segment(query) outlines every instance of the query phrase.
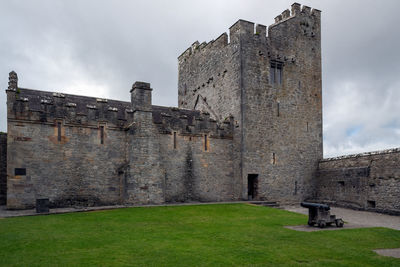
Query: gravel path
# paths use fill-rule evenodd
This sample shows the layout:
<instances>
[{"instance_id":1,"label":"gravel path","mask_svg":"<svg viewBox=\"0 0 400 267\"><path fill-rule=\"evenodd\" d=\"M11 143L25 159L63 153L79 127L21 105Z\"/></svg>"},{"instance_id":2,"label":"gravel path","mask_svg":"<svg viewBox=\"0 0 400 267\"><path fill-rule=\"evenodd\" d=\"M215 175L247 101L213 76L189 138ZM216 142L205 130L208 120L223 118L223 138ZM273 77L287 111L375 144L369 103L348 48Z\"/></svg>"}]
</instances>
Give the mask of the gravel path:
<instances>
[{"instance_id":1,"label":"gravel path","mask_svg":"<svg viewBox=\"0 0 400 267\"><path fill-rule=\"evenodd\" d=\"M341 218L351 226L357 225L360 227L385 227L397 230L400 230L400 216L395 216L378 213L372 212L360 211L349 209L335 207L331 207L331 214L337 215L337 218ZM284 209L290 211L303 214L308 215L308 209L298 206L285 206ZM344 227L346 229L346 223Z\"/></svg>"},{"instance_id":2,"label":"gravel path","mask_svg":"<svg viewBox=\"0 0 400 267\"><path fill-rule=\"evenodd\" d=\"M396 248L398 249L381 249L375 250L373 251L383 256L393 257L398 258L400 258L400 248Z\"/></svg>"}]
</instances>

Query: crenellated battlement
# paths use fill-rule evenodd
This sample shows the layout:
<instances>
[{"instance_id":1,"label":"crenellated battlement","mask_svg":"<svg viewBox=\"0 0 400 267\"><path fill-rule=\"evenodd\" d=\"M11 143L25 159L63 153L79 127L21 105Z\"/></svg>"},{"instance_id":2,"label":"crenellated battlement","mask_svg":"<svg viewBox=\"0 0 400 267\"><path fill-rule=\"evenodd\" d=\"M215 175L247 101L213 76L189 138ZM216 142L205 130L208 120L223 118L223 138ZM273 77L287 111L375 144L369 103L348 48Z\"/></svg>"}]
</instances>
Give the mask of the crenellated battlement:
<instances>
[{"instance_id":1,"label":"crenellated battlement","mask_svg":"<svg viewBox=\"0 0 400 267\"><path fill-rule=\"evenodd\" d=\"M266 27L261 25L255 33L254 23L243 20L240 20L229 28L229 35L225 32L215 39L208 42L204 42L200 44L198 41L195 42L181 54L178 58L179 62L185 61L192 56L215 50L223 49L225 47L233 43L237 40L240 31L239 30L243 31L247 31L247 33L255 34L260 35L266 34ZM265 29L263 30L263 26Z\"/></svg>"},{"instance_id":2,"label":"crenellated battlement","mask_svg":"<svg viewBox=\"0 0 400 267\"><path fill-rule=\"evenodd\" d=\"M221 49L229 45L237 43L239 36L243 35L261 38L268 38L267 30L267 26L244 20L240 19L234 24L229 28L229 35L225 32L215 39L208 42L204 42L200 44L198 41L195 42L181 54L178 58L179 62L185 61L192 56L197 55L214 50ZM314 18L320 19L320 10L303 5L302 7L299 3L295 3L291 5L291 10L287 9L282 12L282 13L275 17L275 22L268 27L276 26L276 25L293 18L296 16L308 16Z\"/></svg>"},{"instance_id":3,"label":"crenellated battlement","mask_svg":"<svg viewBox=\"0 0 400 267\"><path fill-rule=\"evenodd\" d=\"M356 158L369 157L369 156L382 155L387 154L400 153L400 148L392 148L390 149L382 150L366 152L356 154L352 154L334 157L329 158L325 158L320 161L321 162L325 162L341 160Z\"/></svg>"},{"instance_id":4,"label":"crenellated battlement","mask_svg":"<svg viewBox=\"0 0 400 267\"><path fill-rule=\"evenodd\" d=\"M25 121L41 123L53 125L56 121L63 120L64 124L72 126L98 127L99 123L107 123L108 128L118 128L124 130L132 123L134 114L136 110L143 111L141 98L135 99L136 102L127 102L101 98L73 95L56 92L51 92L22 88L17 87L16 72L10 73L11 86L7 89L8 97L8 120ZM152 107L145 110L152 112L153 123L156 124L161 134L169 134L174 131L182 134L191 135L196 135L209 134L214 137L232 137L232 119L228 118L222 122L211 119L209 113L172 107L150 106ZM133 86L131 93L139 88L151 93L150 83L136 82ZM151 100L147 104L151 105Z\"/></svg>"},{"instance_id":5,"label":"crenellated battlement","mask_svg":"<svg viewBox=\"0 0 400 267\"><path fill-rule=\"evenodd\" d=\"M209 113L197 111L195 110L181 109L174 107L169 107L153 106L153 122L158 126L159 133L164 134L171 134L176 132L182 135L190 135L194 136L207 134L214 138L232 138L233 134L233 117L226 118L223 122L219 122L211 118Z\"/></svg>"},{"instance_id":6,"label":"crenellated battlement","mask_svg":"<svg viewBox=\"0 0 400 267\"><path fill-rule=\"evenodd\" d=\"M289 19L299 15L308 16L312 16L319 19L321 11L317 9L313 9L310 7L305 5L301 6L299 3L293 3L291 7L291 12L288 8L279 15L275 17L275 24L285 21Z\"/></svg>"},{"instance_id":7,"label":"crenellated battlement","mask_svg":"<svg viewBox=\"0 0 400 267\"><path fill-rule=\"evenodd\" d=\"M91 97L73 95L42 91L23 88L18 88L16 91L8 90L8 116L9 120L35 121L42 123L52 123L56 120L62 119L67 124L73 124L91 126L95 126L100 122L106 122L115 127L122 127L128 121L132 120L133 112L131 103L127 102Z\"/></svg>"},{"instance_id":8,"label":"crenellated battlement","mask_svg":"<svg viewBox=\"0 0 400 267\"><path fill-rule=\"evenodd\" d=\"M228 36L226 32L217 37L215 40L211 40L210 42L204 42L200 44L198 41L195 42L178 57L178 61L185 60L189 57L195 54L201 53L205 51L207 51L211 49L220 49L224 47L229 44L228 40Z\"/></svg>"}]
</instances>

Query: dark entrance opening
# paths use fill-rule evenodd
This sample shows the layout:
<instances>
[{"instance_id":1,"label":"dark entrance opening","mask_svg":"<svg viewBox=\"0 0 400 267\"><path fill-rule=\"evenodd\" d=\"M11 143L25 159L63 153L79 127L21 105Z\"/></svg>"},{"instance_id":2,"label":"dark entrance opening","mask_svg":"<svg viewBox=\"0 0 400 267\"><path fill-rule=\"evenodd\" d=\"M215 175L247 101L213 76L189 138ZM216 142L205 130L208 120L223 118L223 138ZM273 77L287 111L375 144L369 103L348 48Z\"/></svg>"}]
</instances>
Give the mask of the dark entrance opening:
<instances>
[{"instance_id":1,"label":"dark entrance opening","mask_svg":"<svg viewBox=\"0 0 400 267\"><path fill-rule=\"evenodd\" d=\"M248 200L252 200L256 199L257 195L258 185L258 174L248 174Z\"/></svg>"},{"instance_id":2,"label":"dark entrance opening","mask_svg":"<svg viewBox=\"0 0 400 267\"><path fill-rule=\"evenodd\" d=\"M376 206L376 202L371 200L368 200L367 203L368 208L375 208Z\"/></svg>"}]
</instances>

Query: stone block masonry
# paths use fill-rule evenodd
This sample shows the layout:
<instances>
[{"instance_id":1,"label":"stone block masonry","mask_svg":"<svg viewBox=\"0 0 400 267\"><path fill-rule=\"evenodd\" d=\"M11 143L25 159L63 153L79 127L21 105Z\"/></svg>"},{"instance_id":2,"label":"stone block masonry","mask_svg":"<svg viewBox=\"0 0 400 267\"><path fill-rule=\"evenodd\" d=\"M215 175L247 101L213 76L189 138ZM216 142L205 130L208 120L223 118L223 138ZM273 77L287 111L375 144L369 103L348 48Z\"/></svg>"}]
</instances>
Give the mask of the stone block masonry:
<instances>
[{"instance_id":1,"label":"stone block masonry","mask_svg":"<svg viewBox=\"0 0 400 267\"><path fill-rule=\"evenodd\" d=\"M0 131L0 205L4 205L6 204L7 192L7 134L5 133L1 133Z\"/></svg>"},{"instance_id":2,"label":"stone block masonry","mask_svg":"<svg viewBox=\"0 0 400 267\"><path fill-rule=\"evenodd\" d=\"M8 127L8 134L1 135L2 144L8 140L7 151L7 187L2 184L1 189L7 189L7 208L12 209L22 209L34 207L37 198L49 198L51 207L108 205L123 204L155 204L180 201L208 201L231 200L233 195L229 160L232 137L232 125L230 120L219 122L210 119L210 115L197 111L155 106L151 105L151 84L139 82L134 84L131 91L132 101L126 102L19 88L16 73L11 72L10 77L10 86L7 91ZM207 138L207 152L203 142ZM6 163L4 152L4 157L1 162ZM181 161L182 153L185 158Z\"/></svg>"},{"instance_id":3,"label":"stone block masonry","mask_svg":"<svg viewBox=\"0 0 400 267\"><path fill-rule=\"evenodd\" d=\"M333 158L324 159L319 164L316 193L316 197L318 200L330 202L340 206L348 207L358 209L382 212L393 214L400 214L400 149L387 150Z\"/></svg>"},{"instance_id":4,"label":"stone block masonry","mask_svg":"<svg viewBox=\"0 0 400 267\"><path fill-rule=\"evenodd\" d=\"M298 202L312 194L314 181L318 162L322 157L322 107L320 11L292 4L292 12L285 10L276 22L268 27L243 20L237 22L229 28L229 36L225 33L219 36L216 40L206 43L195 42L179 57L178 102L180 108L196 109L209 113L213 119L219 120L232 116L234 120L233 157L233 168L232 172L235 183L241 185L235 193L235 197L285 202Z\"/></svg>"}]
</instances>

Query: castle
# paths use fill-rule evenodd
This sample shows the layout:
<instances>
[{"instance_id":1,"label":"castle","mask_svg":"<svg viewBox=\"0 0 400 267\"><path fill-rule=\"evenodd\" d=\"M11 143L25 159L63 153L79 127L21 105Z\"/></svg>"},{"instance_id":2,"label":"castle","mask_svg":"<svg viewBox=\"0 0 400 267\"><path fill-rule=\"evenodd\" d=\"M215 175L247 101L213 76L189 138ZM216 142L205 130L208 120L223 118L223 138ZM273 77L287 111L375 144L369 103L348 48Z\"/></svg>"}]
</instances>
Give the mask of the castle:
<instances>
[{"instance_id":1,"label":"castle","mask_svg":"<svg viewBox=\"0 0 400 267\"><path fill-rule=\"evenodd\" d=\"M149 83L135 82L130 90L131 101L127 102L19 88L16 72L10 72L7 94L7 111L8 133L0 136L1 161L0 178L0 202L6 203L8 209L21 209L35 207L36 199L47 198L53 208L74 205L156 204L173 202L259 200L286 203L297 203L305 199L323 200L350 207L394 213L400 212L400 188L399 149L323 160L322 135L321 27L321 11L295 3L276 18L274 23L268 27L243 20L239 20L229 28L229 35L225 33L209 43L196 42L179 56L178 107L164 107L152 105L152 89Z\"/></svg>"}]
</instances>

